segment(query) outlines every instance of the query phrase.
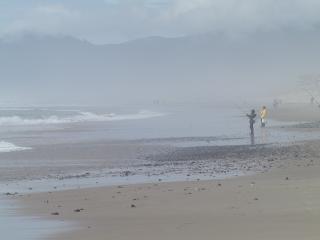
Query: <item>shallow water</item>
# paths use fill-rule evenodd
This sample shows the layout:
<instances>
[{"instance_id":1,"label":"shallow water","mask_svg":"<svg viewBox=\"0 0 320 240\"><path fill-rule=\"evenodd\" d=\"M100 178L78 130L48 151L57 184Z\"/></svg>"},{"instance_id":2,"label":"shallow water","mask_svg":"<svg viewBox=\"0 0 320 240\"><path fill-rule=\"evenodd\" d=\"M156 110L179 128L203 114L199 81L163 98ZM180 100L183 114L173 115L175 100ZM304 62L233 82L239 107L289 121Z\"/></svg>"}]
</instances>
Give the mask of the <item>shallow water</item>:
<instances>
[{"instance_id":1,"label":"shallow water","mask_svg":"<svg viewBox=\"0 0 320 240\"><path fill-rule=\"evenodd\" d=\"M70 223L67 224L63 222L53 221L46 220L35 217L24 217L17 215L18 207L16 206L14 201L7 201L0 198L0 227L1 239L8 240L41 240L45 237L51 234L68 230L72 227Z\"/></svg>"},{"instance_id":2,"label":"shallow water","mask_svg":"<svg viewBox=\"0 0 320 240\"><path fill-rule=\"evenodd\" d=\"M108 175L101 177L74 178L61 180L53 179L45 179L26 181L19 181L8 183L0 183L0 194L4 194L8 193L13 194L21 194L41 192L49 192L74 189L80 189L94 187L126 185L146 183L172 182L185 181L207 180L217 179L223 179L251 174L248 172L243 172L238 170L234 170L227 173L212 174L208 173L204 174L191 174L186 170L173 173L156 174L148 176L145 174L136 174L129 176L116 176Z\"/></svg>"}]
</instances>

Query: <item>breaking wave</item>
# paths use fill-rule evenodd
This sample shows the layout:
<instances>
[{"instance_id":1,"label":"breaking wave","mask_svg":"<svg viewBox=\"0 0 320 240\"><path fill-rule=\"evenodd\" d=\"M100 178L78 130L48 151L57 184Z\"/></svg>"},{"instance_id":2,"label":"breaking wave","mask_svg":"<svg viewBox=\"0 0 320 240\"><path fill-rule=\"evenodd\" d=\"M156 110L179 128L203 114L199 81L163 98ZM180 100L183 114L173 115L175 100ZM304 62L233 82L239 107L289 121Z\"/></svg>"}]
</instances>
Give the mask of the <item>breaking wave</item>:
<instances>
[{"instance_id":1,"label":"breaking wave","mask_svg":"<svg viewBox=\"0 0 320 240\"><path fill-rule=\"evenodd\" d=\"M13 144L9 142L1 141L0 142L0 153L11 152L17 151L21 151L30 149L32 148L26 147L20 147Z\"/></svg>"},{"instance_id":2,"label":"breaking wave","mask_svg":"<svg viewBox=\"0 0 320 240\"><path fill-rule=\"evenodd\" d=\"M141 111L134 114L119 114L121 115L114 114L98 114L90 112L80 112L74 116L61 117L54 115L46 117L28 118L24 118L20 116L10 116L0 117L0 126L9 126L32 125L58 124L78 123L83 122L99 122L112 121L131 120L135 120L151 118L164 116L166 114L157 112L145 111Z\"/></svg>"}]
</instances>

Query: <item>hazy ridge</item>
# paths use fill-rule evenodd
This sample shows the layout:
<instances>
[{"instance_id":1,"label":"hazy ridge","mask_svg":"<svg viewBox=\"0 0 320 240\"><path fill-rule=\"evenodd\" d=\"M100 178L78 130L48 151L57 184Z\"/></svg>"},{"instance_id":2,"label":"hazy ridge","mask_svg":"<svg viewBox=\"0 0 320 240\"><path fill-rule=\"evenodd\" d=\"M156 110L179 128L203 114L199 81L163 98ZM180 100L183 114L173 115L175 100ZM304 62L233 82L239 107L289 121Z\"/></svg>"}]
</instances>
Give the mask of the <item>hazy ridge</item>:
<instances>
[{"instance_id":1,"label":"hazy ridge","mask_svg":"<svg viewBox=\"0 0 320 240\"><path fill-rule=\"evenodd\" d=\"M313 31L289 31L257 32L255 34L231 36L207 33L207 34L173 38L151 37L118 44L95 45L83 40L70 37L40 36L29 34L16 39L0 41L0 65L2 84L0 92L2 101L33 102L38 101L54 103L64 102L73 103L124 102L141 100L146 101L151 101L155 99L201 99L218 100L235 99L253 96L266 97L276 90L285 88L290 85L294 85L299 75L317 72L320 48L319 43L320 35Z\"/></svg>"}]
</instances>

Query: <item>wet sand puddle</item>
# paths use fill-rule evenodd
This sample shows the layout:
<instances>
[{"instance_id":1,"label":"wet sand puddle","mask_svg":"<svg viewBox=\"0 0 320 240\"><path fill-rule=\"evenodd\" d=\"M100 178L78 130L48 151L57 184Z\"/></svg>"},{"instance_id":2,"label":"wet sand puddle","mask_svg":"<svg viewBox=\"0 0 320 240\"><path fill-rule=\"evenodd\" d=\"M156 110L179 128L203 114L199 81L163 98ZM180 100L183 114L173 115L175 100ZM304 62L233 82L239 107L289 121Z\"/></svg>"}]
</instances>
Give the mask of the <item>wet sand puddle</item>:
<instances>
[{"instance_id":1,"label":"wet sand puddle","mask_svg":"<svg viewBox=\"0 0 320 240\"><path fill-rule=\"evenodd\" d=\"M73 226L69 223L61 222L58 221L46 220L36 217L24 217L17 214L19 208L14 201L9 201L0 198L0 225L1 239L14 240L41 240L45 237L58 232L62 232L70 229Z\"/></svg>"}]
</instances>

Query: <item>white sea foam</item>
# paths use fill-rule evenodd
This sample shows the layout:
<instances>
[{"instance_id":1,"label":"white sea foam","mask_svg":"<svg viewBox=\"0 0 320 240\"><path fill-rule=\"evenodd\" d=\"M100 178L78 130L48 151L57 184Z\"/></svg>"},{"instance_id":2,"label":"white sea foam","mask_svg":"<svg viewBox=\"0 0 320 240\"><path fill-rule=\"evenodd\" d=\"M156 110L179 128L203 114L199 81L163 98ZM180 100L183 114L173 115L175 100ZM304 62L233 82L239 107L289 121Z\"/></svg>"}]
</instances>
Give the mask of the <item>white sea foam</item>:
<instances>
[{"instance_id":1,"label":"white sea foam","mask_svg":"<svg viewBox=\"0 0 320 240\"><path fill-rule=\"evenodd\" d=\"M148 111L141 111L134 114L123 114L119 115L115 114L98 114L90 112L80 112L75 115L66 117L61 117L54 115L48 117L38 118L25 118L18 116L10 116L0 117L0 126L10 126L29 125L62 124L74 123L85 122L95 122L114 121L131 120L135 120L151 118L163 116L166 114L162 113Z\"/></svg>"},{"instance_id":2,"label":"white sea foam","mask_svg":"<svg viewBox=\"0 0 320 240\"><path fill-rule=\"evenodd\" d=\"M8 152L21 151L30 149L32 148L26 147L20 147L13 144L9 142L1 141L0 142L0 153Z\"/></svg>"}]
</instances>

